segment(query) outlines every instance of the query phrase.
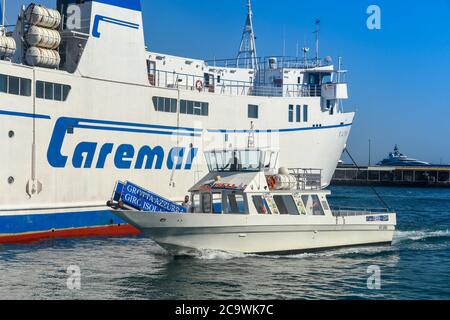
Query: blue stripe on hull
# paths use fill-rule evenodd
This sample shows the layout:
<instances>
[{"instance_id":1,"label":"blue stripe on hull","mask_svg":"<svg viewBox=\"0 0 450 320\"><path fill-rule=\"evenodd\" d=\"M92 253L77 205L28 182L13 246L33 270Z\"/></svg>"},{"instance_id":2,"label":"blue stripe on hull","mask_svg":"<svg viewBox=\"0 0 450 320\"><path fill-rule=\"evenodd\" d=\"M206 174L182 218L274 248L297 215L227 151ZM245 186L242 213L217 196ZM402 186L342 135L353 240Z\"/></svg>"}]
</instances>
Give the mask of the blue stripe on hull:
<instances>
[{"instance_id":1,"label":"blue stripe on hull","mask_svg":"<svg viewBox=\"0 0 450 320\"><path fill-rule=\"evenodd\" d=\"M53 229L57 230L64 229L79 228L105 226L121 224L127 224L124 221L107 210L100 210L98 211L75 212L55 213L20 215L6 216L0 216L0 235L48 231Z\"/></svg>"}]
</instances>

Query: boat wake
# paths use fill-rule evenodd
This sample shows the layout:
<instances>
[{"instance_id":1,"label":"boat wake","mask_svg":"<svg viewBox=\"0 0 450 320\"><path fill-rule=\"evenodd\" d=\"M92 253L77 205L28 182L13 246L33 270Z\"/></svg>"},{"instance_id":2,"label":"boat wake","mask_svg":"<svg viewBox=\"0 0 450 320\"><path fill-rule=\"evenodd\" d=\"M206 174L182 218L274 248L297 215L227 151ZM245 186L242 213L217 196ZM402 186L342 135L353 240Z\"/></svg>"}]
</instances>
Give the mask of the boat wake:
<instances>
[{"instance_id":1,"label":"boat wake","mask_svg":"<svg viewBox=\"0 0 450 320\"><path fill-rule=\"evenodd\" d=\"M429 231L424 230L420 231L396 231L394 236L393 243L394 245L405 242L416 241L420 241L428 239L446 238L450 238L450 230L445 230Z\"/></svg>"}]
</instances>

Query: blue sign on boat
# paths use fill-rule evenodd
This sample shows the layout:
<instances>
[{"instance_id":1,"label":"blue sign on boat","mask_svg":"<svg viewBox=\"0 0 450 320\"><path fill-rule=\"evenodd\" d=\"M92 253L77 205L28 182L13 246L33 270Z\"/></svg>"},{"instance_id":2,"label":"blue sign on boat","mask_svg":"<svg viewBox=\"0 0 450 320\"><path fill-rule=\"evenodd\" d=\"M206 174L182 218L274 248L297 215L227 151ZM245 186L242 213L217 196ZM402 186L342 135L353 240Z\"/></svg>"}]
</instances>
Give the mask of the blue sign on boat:
<instances>
[{"instance_id":1,"label":"blue sign on boat","mask_svg":"<svg viewBox=\"0 0 450 320\"><path fill-rule=\"evenodd\" d=\"M138 186L132 183L127 181L128 182L117 182L113 197L115 201L120 194L120 199L124 204L133 208L137 210L148 212L165 212L184 213L188 211L183 207L171 201L153 193Z\"/></svg>"},{"instance_id":2,"label":"blue sign on boat","mask_svg":"<svg viewBox=\"0 0 450 320\"><path fill-rule=\"evenodd\" d=\"M387 215L383 215L379 216L367 216L366 219L367 222L388 222L389 220L389 216Z\"/></svg>"}]
</instances>

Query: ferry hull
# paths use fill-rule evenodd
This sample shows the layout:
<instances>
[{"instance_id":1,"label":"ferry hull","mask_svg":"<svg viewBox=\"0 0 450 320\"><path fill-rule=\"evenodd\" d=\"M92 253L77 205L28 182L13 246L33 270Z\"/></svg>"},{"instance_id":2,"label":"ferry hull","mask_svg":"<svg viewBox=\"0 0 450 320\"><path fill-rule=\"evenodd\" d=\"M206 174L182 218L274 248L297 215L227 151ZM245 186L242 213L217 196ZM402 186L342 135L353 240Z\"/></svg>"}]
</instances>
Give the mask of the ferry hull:
<instances>
[{"instance_id":1,"label":"ferry hull","mask_svg":"<svg viewBox=\"0 0 450 320\"><path fill-rule=\"evenodd\" d=\"M395 228L395 214L389 214L389 222L366 223L364 217L347 217L344 222L341 218L329 217L267 216L259 217L228 215L217 216L219 215L196 214L189 215L169 214L154 214L126 211L112 211L141 230L147 236L172 253L177 254L188 254L197 250L215 250L251 254L261 254L303 252L332 248L367 245L392 244Z\"/></svg>"},{"instance_id":2,"label":"ferry hull","mask_svg":"<svg viewBox=\"0 0 450 320\"><path fill-rule=\"evenodd\" d=\"M25 243L30 243L42 240L58 238L70 238L100 236L120 236L140 234L140 231L109 212L108 210L78 210L67 211L61 212L43 213L28 213L22 214L12 213L0 216L0 244Z\"/></svg>"}]
</instances>

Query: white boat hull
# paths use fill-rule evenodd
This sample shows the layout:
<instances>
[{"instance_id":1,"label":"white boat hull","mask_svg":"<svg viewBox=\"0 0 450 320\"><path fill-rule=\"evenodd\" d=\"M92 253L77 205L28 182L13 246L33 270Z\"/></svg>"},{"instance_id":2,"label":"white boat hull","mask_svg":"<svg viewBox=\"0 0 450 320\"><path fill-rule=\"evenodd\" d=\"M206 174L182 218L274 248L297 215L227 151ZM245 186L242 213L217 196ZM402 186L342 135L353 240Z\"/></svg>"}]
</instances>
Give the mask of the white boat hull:
<instances>
[{"instance_id":1,"label":"white boat hull","mask_svg":"<svg viewBox=\"0 0 450 320\"><path fill-rule=\"evenodd\" d=\"M174 253L185 253L191 249L200 250L216 250L249 254L290 253L340 247L381 244L390 244L393 238L396 221L395 214L389 214L389 221L366 222L366 216L343 217L307 216L291 216L287 215L267 216L196 214L162 214L128 211L113 211L118 215L136 227L163 247Z\"/></svg>"}]
</instances>

